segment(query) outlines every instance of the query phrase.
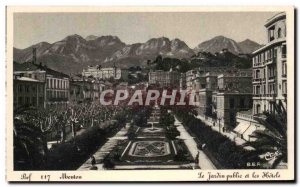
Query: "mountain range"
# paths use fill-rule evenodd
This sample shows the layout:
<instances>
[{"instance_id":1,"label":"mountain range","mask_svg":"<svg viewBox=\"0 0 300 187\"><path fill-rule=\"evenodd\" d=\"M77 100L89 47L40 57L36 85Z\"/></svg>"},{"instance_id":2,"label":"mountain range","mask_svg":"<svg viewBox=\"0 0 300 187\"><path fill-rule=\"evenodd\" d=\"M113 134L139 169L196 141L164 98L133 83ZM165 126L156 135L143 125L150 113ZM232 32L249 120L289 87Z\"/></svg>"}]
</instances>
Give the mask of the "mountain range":
<instances>
[{"instance_id":1,"label":"mountain range","mask_svg":"<svg viewBox=\"0 0 300 187\"><path fill-rule=\"evenodd\" d=\"M32 60L32 49L36 47L37 61L55 70L67 73L75 73L80 72L89 65L96 65L101 64L103 67L115 64L120 67L141 66L146 66L148 60L154 60L159 55L166 57L181 59L188 59L200 52L209 52L213 54L220 51L225 48L232 53L236 55L243 53L248 54L262 46L257 43L248 39L239 43L229 38L222 36L218 36L201 43L192 49L183 41L177 38L172 40L165 37L153 38L143 43L126 44L120 40L117 36L97 36L91 35L84 38L81 36L76 34L68 36L60 41L55 42L51 44L46 42L42 42L23 49L14 48L13 55L14 61L21 63Z\"/></svg>"}]
</instances>

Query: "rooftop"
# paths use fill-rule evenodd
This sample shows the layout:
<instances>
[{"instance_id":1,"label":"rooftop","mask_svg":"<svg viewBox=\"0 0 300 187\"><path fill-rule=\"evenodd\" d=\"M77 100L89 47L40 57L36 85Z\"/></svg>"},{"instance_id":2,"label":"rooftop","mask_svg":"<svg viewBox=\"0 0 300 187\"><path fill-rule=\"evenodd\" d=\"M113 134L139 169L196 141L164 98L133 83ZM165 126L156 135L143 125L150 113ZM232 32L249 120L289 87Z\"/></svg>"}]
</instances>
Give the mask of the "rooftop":
<instances>
[{"instance_id":1,"label":"rooftop","mask_svg":"<svg viewBox=\"0 0 300 187\"><path fill-rule=\"evenodd\" d=\"M69 78L69 76L61 72L59 72L49 68L46 66L39 64L34 64L30 62L25 62L21 64L21 63L14 62L13 65L13 71L33 71L42 70L46 71L46 75L47 74L59 77L68 78Z\"/></svg>"},{"instance_id":2,"label":"rooftop","mask_svg":"<svg viewBox=\"0 0 300 187\"><path fill-rule=\"evenodd\" d=\"M14 79L17 80L22 81L35 82L43 82L35 79L34 79L26 77L18 77Z\"/></svg>"},{"instance_id":3,"label":"rooftop","mask_svg":"<svg viewBox=\"0 0 300 187\"><path fill-rule=\"evenodd\" d=\"M277 14L267 20L265 24L265 27L267 27L276 22L283 19L286 19L286 13L285 12L281 12Z\"/></svg>"}]
</instances>

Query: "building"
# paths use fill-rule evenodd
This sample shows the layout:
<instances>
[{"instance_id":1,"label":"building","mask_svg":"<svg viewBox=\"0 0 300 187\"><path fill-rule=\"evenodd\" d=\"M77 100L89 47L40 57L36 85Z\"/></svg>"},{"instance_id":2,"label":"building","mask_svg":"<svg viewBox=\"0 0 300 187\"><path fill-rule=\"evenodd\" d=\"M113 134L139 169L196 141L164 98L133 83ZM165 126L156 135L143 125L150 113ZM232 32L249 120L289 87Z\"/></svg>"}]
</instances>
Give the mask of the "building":
<instances>
[{"instance_id":1,"label":"building","mask_svg":"<svg viewBox=\"0 0 300 187\"><path fill-rule=\"evenodd\" d=\"M185 90L187 89L186 78L186 74L185 73L181 73L180 80L180 91Z\"/></svg>"},{"instance_id":2,"label":"building","mask_svg":"<svg viewBox=\"0 0 300 187\"><path fill-rule=\"evenodd\" d=\"M127 81L128 79L128 70L115 67L116 66L112 67L103 68L100 66L88 66L86 70L85 68L82 73L82 76L85 77L91 77L104 80L112 78L116 80L118 80L122 79L123 81Z\"/></svg>"},{"instance_id":3,"label":"building","mask_svg":"<svg viewBox=\"0 0 300 187\"><path fill-rule=\"evenodd\" d=\"M196 77L200 77L199 76L197 69L192 69L194 70L190 70L185 73L185 74L186 75L181 77L186 79L184 82L183 80L181 81L182 83L181 87L186 88L187 91L191 91L193 87L193 81Z\"/></svg>"},{"instance_id":4,"label":"building","mask_svg":"<svg viewBox=\"0 0 300 187\"><path fill-rule=\"evenodd\" d=\"M165 88L173 88L175 89L180 87L180 76L181 76L179 72L175 71L167 71L157 70L159 71L155 71L149 72L149 85L154 85Z\"/></svg>"},{"instance_id":5,"label":"building","mask_svg":"<svg viewBox=\"0 0 300 187\"><path fill-rule=\"evenodd\" d=\"M98 80L91 78L87 78L80 76L73 76L71 77L70 86L70 101L75 102L94 101L99 99L100 97L101 92L105 89L105 84L102 82Z\"/></svg>"},{"instance_id":6,"label":"building","mask_svg":"<svg viewBox=\"0 0 300 187\"><path fill-rule=\"evenodd\" d=\"M44 67L44 68L46 72L46 105L49 106L67 106L69 102L69 84L70 86L69 76L60 72L47 68Z\"/></svg>"},{"instance_id":7,"label":"building","mask_svg":"<svg viewBox=\"0 0 300 187\"><path fill-rule=\"evenodd\" d=\"M277 102L280 100L284 102L282 102L286 108L287 86L287 73L286 50L287 52L286 43L286 13L280 13L267 20L265 26L267 34L267 39L268 43L264 46L253 53L253 59L252 57L253 65L253 114L258 114L264 111L274 111L273 107L272 102Z\"/></svg>"},{"instance_id":8,"label":"building","mask_svg":"<svg viewBox=\"0 0 300 187\"><path fill-rule=\"evenodd\" d=\"M218 90L212 93L212 102L210 106L215 107L210 110L215 113L219 123L222 124L222 130L230 130L234 129L237 125L236 120L236 116L237 112L242 111L246 111L252 108L252 70L240 70L239 72L227 74L222 74L218 76Z\"/></svg>"},{"instance_id":9,"label":"building","mask_svg":"<svg viewBox=\"0 0 300 187\"><path fill-rule=\"evenodd\" d=\"M286 17L285 13L279 13L266 21L265 25L267 36L267 44L259 49L253 52L252 56L253 68L253 80L252 78L253 94L252 96L253 102L252 110L238 112L236 117L237 125L233 131L240 137L247 141L255 141L255 137L251 136L256 129L265 129L263 125L258 123L255 117L264 116L261 114L265 111L274 112L273 103L281 100L286 108L287 84L286 75L287 77L286 46Z\"/></svg>"},{"instance_id":10,"label":"building","mask_svg":"<svg viewBox=\"0 0 300 187\"><path fill-rule=\"evenodd\" d=\"M212 98L213 92L218 91L224 90L231 91L229 90L240 91L236 88L240 88L241 92L250 92L245 90L245 85L248 85L247 89L253 90L251 84L252 78L252 71L245 69L245 70L225 67L209 67L203 68L205 67L201 67L193 74L195 75L193 79L188 81L191 86L190 90L195 91L195 99L198 104L197 109L198 114L208 116L212 116L213 112L214 103L212 102ZM244 84L245 80L248 83ZM189 73L193 71L187 72Z\"/></svg>"},{"instance_id":11,"label":"building","mask_svg":"<svg viewBox=\"0 0 300 187\"><path fill-rule=\"evenodd\" d=\"M185 87L188 92L192 90L193 90L193 84L198 84L196 83L200 81L200 83L202 88L206 87L206 83L205 78L207 73L212 73L218 75L224 73L228 73L237 72L238 70L238 69L226 67L200 67L186 72L184 77L183 75L182 78L186 78L186 80L184 81L180 81L182 82L182 86L180 87ZM195 79L199 79L197 80L199 81L195 81ZM200 79L202 79L202 80L198 80Z\"/></svg>"},{"instance_id":12,"label":"building","mask_svg":"<svg viewBox=\"0 0 300 187\"><path fill-rule=\"evenodd\" d=\"M245 111L251 109L252 105L252 93L242 93L236 92L223 91L219 92L214 92L212 96L213 104L216 108L215 107L214 111L216 114L216 118L220 121L218 122L222 125L222 129L224 126L224 130L231 130L235 128L237 126L236 121L236 116L237 112L241 111Z\"/></svg>"},{"instance_id":13,"label":"building","mask_svg":"<svg viewBox=\"0 0 300 187\"><path fill-rule=\"evenodd\" d=\"M40 81L45 83L44 92L44 106L45 108L49 106L67 106L67 105L69 101L69 76L60 72L58 72L40 64L36 64L32 62L27 62L20 64L18 63L14 63L14 75L18 75L23 76ZM39 73L39 72L43 72L44 73Z\"/></svg>"},{"instance_id":14,"label":"building","mask_svg":"<svg viewBox=\"0 0 300 187\"><path fill-rule=\"evenodd\" d=\"M20 72L14 73L13 82L13 87L14 109L16 109L22 107L26 107L30 106L38 108L44 108L45 106L45 72L43 71L30 71L32 72L18 73Z\"/></svg>"},{"instance_id":15,"label":"building","mask_svg":"<svg viewBox=\"0 0 300 187\"><path fill-rule=\"evenodd\" d=\"M218 84L218 90L221 91L232 91L242 93L252 93L252 70L250 69L246 69L244 70L239 70L238 72L234 73L227 73L218 75L217 86Z\"/></svg>"}]
</instances>

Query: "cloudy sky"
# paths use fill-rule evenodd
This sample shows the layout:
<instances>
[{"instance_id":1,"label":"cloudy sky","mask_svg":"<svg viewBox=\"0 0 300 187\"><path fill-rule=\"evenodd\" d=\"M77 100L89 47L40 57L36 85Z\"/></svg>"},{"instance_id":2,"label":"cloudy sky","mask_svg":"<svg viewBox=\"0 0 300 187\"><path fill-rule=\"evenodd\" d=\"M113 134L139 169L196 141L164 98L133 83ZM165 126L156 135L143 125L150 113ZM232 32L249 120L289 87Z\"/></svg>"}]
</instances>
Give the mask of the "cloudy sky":
<instances>
[{"instance_id":1,"label":"cloudy sky","mask_svg":"<svg viewBox=\"0 0 300 187\"><path fill-rule=\"evenodd\" d=\"M149 39L165 36L171 39L178 38L184 41L192 48L204 41L219 35L223 35L239 42L248 38L261 44L265 43L266 37L266 32L264 26L265 21L277 13L273 12L238 12L232 13L228 12L224 13L221 12L217 13L213 12L207 13L183 13L131 13L126 12L122 13L14 13L14 47L21 48L25 48L33 44L44 41L51 43L58 41L72 34L78 34L84 37L91 35L101 36L104 35L113 35L117 36L124 42L128 44L140 42L145 42Z\"/></svg>"}]
</instances>

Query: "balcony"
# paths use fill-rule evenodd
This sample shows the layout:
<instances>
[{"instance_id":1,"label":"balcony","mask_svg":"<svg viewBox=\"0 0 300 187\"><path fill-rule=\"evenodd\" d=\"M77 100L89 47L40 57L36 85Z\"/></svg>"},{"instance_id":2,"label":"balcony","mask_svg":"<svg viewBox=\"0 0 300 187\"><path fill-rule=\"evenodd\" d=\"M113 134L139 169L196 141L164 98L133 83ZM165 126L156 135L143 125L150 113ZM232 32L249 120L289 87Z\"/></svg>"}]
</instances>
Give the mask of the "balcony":
<instances>
[{"instance_id":1,"label":"balcony","mask_svg":"<svg viewBox=\"0 0 300 187\"><path fill-rule=\"evenodd\" d=\"M275 75L273 76L269 76L268 79L269 82L272 82L276 80L276 76Z\"/></svg>"},{"instance_id":2,"label":"balcony","mask_svg":"<svg viewBox=\"0 0 300 187\"><path fill-rule=\"evenodd\" d=\"M252 111L246 111L244 112L237 112L237 116L236 117L240 119L242 119L246 121L250 121L254 122L255 121L253 115L249 113L251 112L252 114Z\"/></svg>"},{"instance_id":3,"label":"balcony","mask_svg":"<svg viewBox=\"0 0 300 187\"><path fill-rule=\"evenodd\" d=\"M287 76L286 72L285 74L282 74L282 78L286 78Z\"/></svg>"},{"instance_id":4,"label":"balcony","mask_svg":"<svg viewBox=\"0 0 300 187\"><path fill-rule=\"evenodd\" d=\"M259 83L267 81L266 80L266 78L253 78L252 81L254 83Z\"/></svg>"},{"instance_id":5,"label":"balcony","mask_svg":"<svg viewBox=\"0 0 300 187\"><path fill-rule=\"evenodd\" d=\"M252 93L253 97L262 97L262 95L258 93L254 93L253 95Z\"/></svg>"},{"instance_id":6,"label":"balcony","mask_svg":"<svg viewBox=\"0 0 300 187\"><path fill-rule=\"evenodd\" d=\"M286 54L282 54L281 56L283 60L286 60Z\"/></svg>"},{"instance_id":7,"label":"balcony","mask_svg":"<svg viewBox=\"0 0 300 187\"><path fill-rule=\"evenodd\" d=\"M265 63L266 65L273 64L275 61L276 63L276 58L270 58L266 60Z\"/></svg>"},{"instance_id":8,"label":"balcony","mask_svg":"<svg viewBox=\"0 0 300 187\"><path fill-rule=\"evenodd\" d=\"M254 63L254 67L258 67L263 66L263 63L261 62L257 63Z\"/></svg>"}]
</instances>

